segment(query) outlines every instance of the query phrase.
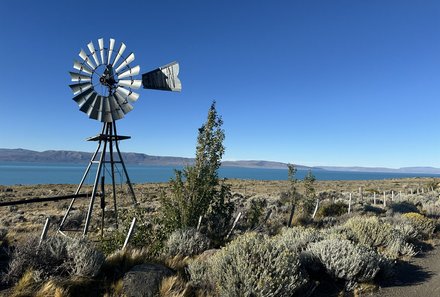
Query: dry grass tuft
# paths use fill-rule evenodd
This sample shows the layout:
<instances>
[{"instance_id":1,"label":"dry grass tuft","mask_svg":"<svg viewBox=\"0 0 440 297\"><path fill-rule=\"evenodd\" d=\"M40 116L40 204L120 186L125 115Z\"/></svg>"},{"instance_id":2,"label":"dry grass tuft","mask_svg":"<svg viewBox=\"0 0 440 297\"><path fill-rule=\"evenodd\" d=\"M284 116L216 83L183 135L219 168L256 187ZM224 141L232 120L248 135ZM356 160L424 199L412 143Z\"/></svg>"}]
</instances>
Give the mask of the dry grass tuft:
<instances>
[{"instance_id":1,"label":"dry grass tuft","mask_svg":"<svg viewBox=\"0 0 440 297\"><path fill-rule=\"evenodd\" d=\"M185 282L178 276L172 276L166 278L162 280L159 291L159 296L164 297L184 297L189 296L189 288Z\"/></svg>"},{"instance_id":2,"label":"dry grass tuft","mask_svg":"<svg viewBox=\"0 0 440 297\"><path fill-rule=\"evenodd\" d=\"M35 297L44 297L48 296L61 297L66 297L70 296L70 295L66 289L59 283L54 280L49 280L41 286L41 287L35 295Z\"/></svg>"},{"instance_id":3,"label":"dry grass tuft","mask_svg":"<svg viewBox=\"0 0 440 297\"><path fill-rule=\"evenodd\" d=\"M164 260L165 265L175 270L180 271L184 270L188 265L192 258L187 256L185 256L177 255L172 258L168 258Z\"/></svg>"},{"instance_id":4,"label":"dry grass tuft","mask_svg":"<svg viewBox=\"0 0 440 297\"><path fill-rule=\"evenodd\" d=\"M125 250L120 250L113 253L106 258L105 263L107 269L118 270L123 273L127 271L136 265L144 263L149 259L147 252L143 249L123 249Z\"/></svg>"},{"instance_id":5,"label":"dry grass tuft","mask_svg":"<svg viewBox=\"0 0 440 297\"><path fill-rule=\"evenodd\" d=\"M32 296L33 292L39 287L40 283L38 275L34 270L27 270L18 281L12 289L12 297L17 296L15 297L22 296Z\"/></svg>"}]
</instances>

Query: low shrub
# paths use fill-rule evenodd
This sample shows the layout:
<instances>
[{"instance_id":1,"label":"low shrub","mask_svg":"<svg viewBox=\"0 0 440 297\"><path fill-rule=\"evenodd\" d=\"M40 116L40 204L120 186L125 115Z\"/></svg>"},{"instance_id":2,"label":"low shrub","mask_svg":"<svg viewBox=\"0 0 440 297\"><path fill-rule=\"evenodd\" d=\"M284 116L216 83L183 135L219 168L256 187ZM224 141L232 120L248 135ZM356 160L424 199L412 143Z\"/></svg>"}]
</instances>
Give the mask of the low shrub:
<instances>
[{"instance_id":1,"label":"low shrub","mask_svg":"<svg viewBox=\"0 0 440 297\"><path fill-rule=\"evenodd\" d=\"M103 253L95 248L92 244L84 239L80 239L78 240L74 240L68 241L66 246L67 250L68 258L66 262L71 275L89 278L93 278L97 276L100 271L105 259Z\"/></svg>"},{"instance_id":2,"label":"low shrub","mask_svg":"<svg viewBox=\"0 0 440 297\"><path fill-rule=\"evenodd\" d=\"M350 229L352 236L352 240L359 243L376 249L383 254L390 258L396 259L401 255L411 256L415 254L414 246L410 243L408 243L404 235L395 228L390 223L380 220L376 217L353 217L344 224L344 227Z\"/></svg>"},{"instance_id":3,"label":"low shrub","mask_svg":"<svg viewBox=\"0 0 440 297\"><path fill-rule=\"evenodd\" d=\"M403 202L392 203L389 207L390 210L395 213L402 213L400 214L408 213L412 212L419 213L419 211L417 207L412 203L407 201L401 201Z\"/></svg>"},{"instance_id":4,"label":"low shrub","mask_svg":"<svg viewBox=\"0 0 440 297\"><path fill-rule=\"evenodd\" d=\"M47 238L40 246L38 237L30 237L20 245L16 246L11 256L11 260L7 272L4 277L6 282L16 282L28 271L33 270L34 274L38 274L42 281L54 276L65 277L74 275L84 277L94 277L99 273L101 266L104 261L104 256L89 243L83 239L77 240L59 236Z\"/></svg>"},{"instance_id":5,"label":"low shrub","mask_svg":"<svg viewBox=\"0 0 440 297\"><path fill-rule=\"evenodd\" d=\"M321 264L325 267L326 272L333 277L337 279L342 279L347 281L347 287L351 288L356 282L363 282L372 281L380 269L380 257L373 251L363 246L356 245L348 240L327 239L322 241L310 244L308 250L312 256L317 258Z\"/></svg>"},{"instance_id":6,"label":"low shrub","mask_svg":"<svg viewBox=\"0 0 440 297\"><path fill-rule=\"evenodd\" d=\"M348 211L348 205L341 201L339 201L335 203L322 203L318 209L315 218L319 219L327 217L335 217L340 216L347 213Z\"/></svg>"},{"instance_id":7,"label":"low shrub","mask_svg":"<svg viewBox=\"0 0 440 297\"><path fill-rule=\"evenodd\" d=\"M210 242L208 238L204 235L193 228L188 229L182 229L174 231L170 236L167 241L165 245L165 253L169 256L175 256L179 255L184 256L190 256L197 255L210 248Z\"/></svg>"},{"instance_id":8,"label":"low shrub","mask_svg":"<svg viewBox=\"0 0 440 297\"><path fill-rule=\"evenodd\" d=\"M407 213L402 215L402 218L406 220L416 229L423 239L426 239L431 237L435 231L436 225L434 220L426 217L421 214L412 212L411 213Z\"/></svg>"},{"instance_id":9,"label":"low shrub","mask_svg":"<svg viewBox=\"0 0 440 297\"><path fill-rule=\"evenodd\" d=\"M377 207L373 205L367 204L366 203L363 207L363 212L367 213L371 213L375 215L379 215L385 213L385 210L383 208Z\"/></svg>"},{"instance_id":10,"label":"low shrub","mask_svg":"<svg viewBox=\"0 0 440 297\"><path fill-rule=\"evenodd\" d=\"M189 272L193 281L200 286L215 288L220 296L291 296L300 289L307 283L307 276L300 266L299 254L279 247L274 240L272 240L266 236L253 233L246 233L233 241L225 247L206 260L197 260L189 265ZM207 280L211 280L211 286L207 285Z\"/></svg>"},{"instance_id":11,"label":"low shrub","mask_svg":"<svg viewBox=\"0 0 440 297\"><path fill-rule=\"evenodd\" d=\"M50 276L58 275L63 276L68 274L65 262L67 256L66 239L61 237L55 237L45 240L39 247L38 242L38 237L29 237L22 243L16 246L11 256L11 260L5 277L6 282L16 282L28 271L32 270L39 274L42 279L46 279Z\"/></svg>"},{"instance_id":12,"label":"low shrub","mask_svg":"<svg viewBox=\"0 0 440 297\"><path fill-rule=\"evenodd\" d=\"M255 198L250 201L250 203L249 208L247 212L246 219L246 223L247 227L252 229L253 228L257 227L260 223L264 215L267 206L267 202L266 199L262 198Z\"/></svg>"},{"instance_id":13,"label":"low shrub","mask_svg":"<svg viewBox=\"0 0 440 297\"><path fill-rule=\"evenodd\" d=\"M305 250L308 244L318 241L323 239L321 232L313 228L308 228L295 226L291 228L283 228L280 234L272 238L275 242L280 248L285 249L291 250L295 252L299 252Z\"/></svg>"}]
</instances>

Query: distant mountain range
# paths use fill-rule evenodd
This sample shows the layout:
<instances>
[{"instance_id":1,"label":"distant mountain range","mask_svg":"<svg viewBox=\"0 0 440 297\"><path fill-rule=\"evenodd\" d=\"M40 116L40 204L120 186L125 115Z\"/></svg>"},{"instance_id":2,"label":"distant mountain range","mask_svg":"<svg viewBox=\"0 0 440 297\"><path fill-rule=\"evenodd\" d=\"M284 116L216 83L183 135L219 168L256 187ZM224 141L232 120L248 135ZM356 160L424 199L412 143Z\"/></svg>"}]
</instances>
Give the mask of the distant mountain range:
<instances>
[{"instance_id":1,"label":"distant mountain range","mask_svg":"<svg viewBox=\"0 0 440 297\"><path fill-rule=\"evenodd\" d=\"M46 163L75 163L77 164L89 162L93 153L87 152L56 150L50 150L41 152L24 149L5 149L0 148L0 162L23 162ZM440 174L440 168L428 167L407 167L395 169L378 167L348 167L326 166L311 167L300 165L294 165L300 170L308 170L306 169L333 171L370 172L408 173L433 174ZM155 156L139 153L132 153L122 153L124 160L127 164L131 164L155 166L180 166L191 165L195 162L193 158L188 158L168 156ZM255 160L241 160L237 161L223 161L222 166L234 167L251 168L284 169L287 168L287 163L269 161Z\"/></svg>"}]
</instances>

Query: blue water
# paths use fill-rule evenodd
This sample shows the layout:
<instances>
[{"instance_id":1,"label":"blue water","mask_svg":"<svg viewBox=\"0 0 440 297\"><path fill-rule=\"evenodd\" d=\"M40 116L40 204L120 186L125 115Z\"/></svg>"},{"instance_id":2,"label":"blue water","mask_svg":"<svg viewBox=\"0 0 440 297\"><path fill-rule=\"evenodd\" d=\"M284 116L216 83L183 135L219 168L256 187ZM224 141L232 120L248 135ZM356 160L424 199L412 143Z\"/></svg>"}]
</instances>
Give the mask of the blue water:
<instances>
[{"instance_id":1,"label":"blue water","mask_svg":"<svg viewBox=\"0 0 440 297\"><path fill-rule=\"evenodd\" d=\"M0 185L27 184L78 184L83 175L87 164L59 164L25 163L5 162L0 164ZM318 180L367 180L397 178L412 177L440 177L440 175L426 174L382 173L360 172L347 172L316 170L312 171ZM262 180L287 180L287 169L266 169L227 167L222 167L219 171L220 177L231 178ZM134 165L128 164L127 168L131 181L135 183L156 182L166 182L174 176L174 171L175 167L159 166L150 166ZM91 170L86 180L88 184L93 183L96 167L95 165ZM308 171L302 170L298 170L297 177L301 180ZM117 174L119 183L121 180L122 174L122 168L118 166ZM110 181L108 166L105 170L107 174L106 181ZM176 169L182 169L182 167L176 167Z\"/></svg>"}]
</instances>

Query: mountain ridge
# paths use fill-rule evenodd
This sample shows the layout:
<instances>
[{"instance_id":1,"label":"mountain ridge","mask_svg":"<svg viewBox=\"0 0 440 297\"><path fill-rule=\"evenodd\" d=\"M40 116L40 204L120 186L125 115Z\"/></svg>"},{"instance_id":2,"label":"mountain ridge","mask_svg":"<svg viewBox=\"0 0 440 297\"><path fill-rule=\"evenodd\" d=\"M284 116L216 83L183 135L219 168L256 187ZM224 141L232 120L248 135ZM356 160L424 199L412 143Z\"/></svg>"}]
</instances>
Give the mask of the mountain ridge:
<instances>
[{"instance_id":1,"label":"mountain ridge","mask_svg":"<svg viewBox=\"0 0 440 297\"><path fill-rule=\"evenodd\" d=\"M37 151L20 148L14 149L0 148L0 162L59 163L72 163L76 164L89 162L93 154L89 152L62 150L55 150ZM312 167L294 164L298 170L305 170L309 169L331 171L360 172L411 173L436 174L440 174L440 168L424 166L404 167L395 169L382 167L340 166L318 166ZM156 156L132 152L123 152L124 163L131 164L154 166L184 166L194 164L194 158L179 157L171 156ZM223 161L222 165L226 167L258 168L277 169L287 169L287 163L274 161L256 160L239 160L235 161Z\"/></svg>"}]
</instances>

